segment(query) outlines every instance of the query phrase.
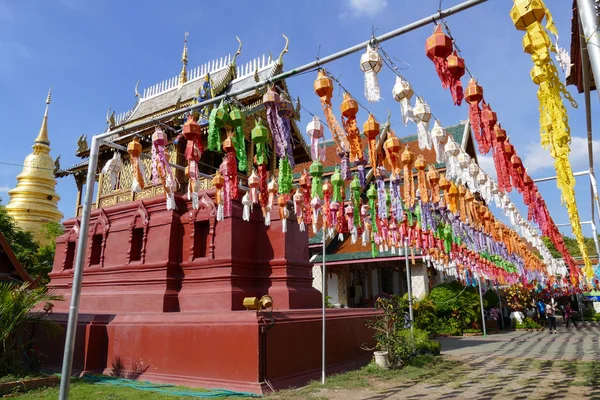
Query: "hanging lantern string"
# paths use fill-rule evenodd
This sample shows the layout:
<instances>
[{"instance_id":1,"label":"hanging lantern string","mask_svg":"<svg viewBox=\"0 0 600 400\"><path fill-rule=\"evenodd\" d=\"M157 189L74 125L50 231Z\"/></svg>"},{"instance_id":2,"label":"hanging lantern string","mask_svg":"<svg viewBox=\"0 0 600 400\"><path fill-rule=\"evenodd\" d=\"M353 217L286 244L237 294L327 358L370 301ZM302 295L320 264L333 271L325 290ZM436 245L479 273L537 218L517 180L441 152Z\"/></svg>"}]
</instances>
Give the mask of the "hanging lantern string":
<instances>
[{"instance_id":1,"label":"hanging lantern string","mask_svg":"<svg viewBox=\"0 0 600 400\"><path fill-rule=\"evenodd\" d=\"M25 167L37 170L45 170L54 171L54 168L39 167L39 166L32 165L28 165L12 163L4 162L0 162L0 165L4 165L18 167Z\"/></svg>"},{"instance_id":2,"label":"hanging lantern string","mask_svg":"<svg viewBox=\"0 0 600 400\"><path fill-rule=\"evenodd\" d=\"M397 75L403 79L407 80L400 74L399 69L391 59L391 58L385 51L379 43L376 43L378 49L380 50L384 57L384 62L386 66L390 69ZM443 126L440 120L434 116L432 111L432 116L439 124ZM448 29L449 35L454 43L454 41ZM458 52L460 53L460 49L454 44L456 46ZM419 96L418 95L415 90L415 95ZM470 72L469 71L469 75L472 76ZM485 173L487 174L489 178L489 174ZM445 26L445 21L444 24Z\"/></svg>"},{"instance_id":3,"label":"hanging lantern string","mask_svg":"<svg viewBox=\"0 0 600 400\"><path fill-rule=\"evenodd\" d=\"M349 94L357 103L357 104L369 114L373 115L374 119L382 126L384 126L386 121L382 121L377 118L370 110L359 101L358 101L356 97L351 94L351 92L346 89L341 82L328 71L324 70L326 76L328 77L338 84L340 88Z\"/></svg>"},{"instance_id":4,"label":"hanging lantern string","mask_svg":"<svg viewBox=\"0 0 600 400\"><path fill-rule=\"evenodd\" d=\"M377 47L384 57L384 64L398 76L404 80L409 81L399 72L400 70L397 65L393 62L391 58L388 54L379 43L375 41ZM433 119L443 126L440 120L431 112L431 115ZM417 93L413 88L414 95L423 99L425 99Z\"/></svg>"},{"instance_id":5,"label":"hanging lantern string","mask_svg":"<svg viewBox=\"0 0 600 400\"><path fill-rule=\"evenodd\" d=\"M447 33L451 40L454 48L457 51L460 56L464 60L461 50L457 44L452 34L448 25L444 19L442 19L441 22L445 28L447 32ZM474 77L468 68L466 62L465 63L465 69L468 74L470 78L474 79Z\"/></svg>"},{"instance_id":6,"label":"hanging lantern string","mask_svg":"<svg viewBox=\"0 0 600 400\"><path fill-rule=\"evenodd\" d=\"M299 102L299 97L294 97L282 88L277 86L275 88L282 94L286 94L292 101ZM312 117L313 117L317 116L310 110L301 103L300 102L300 107L305 111ZM321 120L320 122L324 125L331 131L331 127L329 126L325 120Z\"/></svg>"}]
</instances>

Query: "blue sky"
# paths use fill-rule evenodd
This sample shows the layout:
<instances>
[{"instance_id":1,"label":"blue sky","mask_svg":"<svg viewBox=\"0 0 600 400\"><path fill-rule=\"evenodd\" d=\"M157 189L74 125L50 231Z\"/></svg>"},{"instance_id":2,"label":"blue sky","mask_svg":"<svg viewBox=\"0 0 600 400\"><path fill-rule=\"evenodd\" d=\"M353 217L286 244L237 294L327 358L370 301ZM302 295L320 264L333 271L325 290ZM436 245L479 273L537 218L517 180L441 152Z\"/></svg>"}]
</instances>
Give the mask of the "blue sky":
<instances>
[{"instance_id":1,"label":"blue sky","mask_svg":"<svg viewBox=\"0 0 600 400\"><path fill-rule=\"evenodd\" d=\"M410 1L356 0L284 2L280 1L249 2L245 1L214 2L164 1L0 0L0 107L3 125L0 158L3 162L22 164L40 127L48 86L53 85L53 96L49 119L49 131L53 156L60 154L63 167L76 163L76 140L82 134L90 135L104 131L106 110L111 107L119 113L130 109L134 102L134 85L140 79L140 90L178 74L184 32L189 31L189 68L234 52L237 47L236 34L245 44L239 63L267 53L279 54L284 44L282 32L290 38L290 51L285 57L285 68L289 69L368 39L374 25L381 34L436 12L439 0ZM522 32L515 30L508 14L513 2L493 0L446 19L470 69L484 88L486 99L498 113L499 118L533 178L555 175L551 159L539 144L537 88L530 80L531 58L521 50ZM383 48L405 68L403 73L419 95L429 103L435 116L448 126L467 119L467 106L453 107L449 93L442 88L430 60L424 55L424 42L434 28L426 27L384 43ZM383 120L391 109L395 132L402 136L415 133L415 126L404 127L400 121L399 106L390 95L395 76L385 68L379 76L384 100L368 108ZM580 105L579 110L568 108L573 139L573 170L587 169L583 97L570 87L571 92ZM350 92L363 103L363 75L359 68L360 53L328 65L327 69L341 80ZM555 18L563 47L570 48L571 1L545 0ZM288 80L291 94L299 97L307 108L317 113L321 108L311 86L316 75L309 74ZM556 223L568 222L566 211L560 204L560 193L553 182L538 184ZM73 216L76 190L73 178L59 179L57 190L62 197L59 206L65 217ZM576 193L582 221L590 219L590 198L588 178L578 178ZM20 168L2 165L0 169L0 194L5 204L8 200L7 190L15 185ZM493 163L489 157L479 160L488 173L493 173ZM600 137L596 134L595 152L600 159ZM443 8L460 3L456 0L443 0ZM520 196L511 196L517 205L524 210ZM597 95L592 94L592 107L598 107ZM336 91L334 102L338 106L342 99ZM366 111L360 111L359 120L366 120ZM591 235L590 226L584 226L584 235ZM310 121L305 113L301 126ZM570 227L562 231L570 235Z\"/></svg>"}]
</instances>

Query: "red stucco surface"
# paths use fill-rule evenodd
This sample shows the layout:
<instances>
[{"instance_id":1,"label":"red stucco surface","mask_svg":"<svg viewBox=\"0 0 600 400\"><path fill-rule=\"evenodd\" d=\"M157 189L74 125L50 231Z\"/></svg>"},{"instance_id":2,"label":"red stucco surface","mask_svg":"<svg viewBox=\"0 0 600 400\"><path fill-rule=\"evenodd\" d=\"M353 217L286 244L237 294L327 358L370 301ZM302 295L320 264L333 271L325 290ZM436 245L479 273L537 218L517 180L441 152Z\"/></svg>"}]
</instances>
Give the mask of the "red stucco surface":
<instances>
[{"instance_id":1,"label":"red stucco surface","mask_svg":"<svg viewBox=\"0 0 600 400\"><path fill-rule=\"evenodd\" d=\"M258 392L265 390L267 379L277 388L300 384L319 376L321 361L321 294L312 287L311 265L308 259L308 240L306 232L300 232L292 216L288 222L288 232L283 235L277 207L271 212L272 224L266 228L259 208L255 208L250 222L242 221L242 205L235 201L232 217L217 223L212 190L201 194L200 210L193 210L183 197L177 197L178 210L168 212L161 197L121 204L93 211L87 244L74 367L77 372L95 372L203 387L221 387ZM368 310L328 310L327 363L331 371L355 367L369 361L370 354L360 349L361 343L370 342L372 334L365 326L364 320L373 314ZM73 272L70 259L79 234L79 223L75 218L65 222L66 233L57 240L57 250L49 289L65 296L65 301L55 303L52 317L65 325L71 295ZM273 313L246 312L242 304L243 297L272 295L274 306ZM64 337L48 343L49 353L46 368L59 369L62 359Z\"/></svg>"}]
</instances>

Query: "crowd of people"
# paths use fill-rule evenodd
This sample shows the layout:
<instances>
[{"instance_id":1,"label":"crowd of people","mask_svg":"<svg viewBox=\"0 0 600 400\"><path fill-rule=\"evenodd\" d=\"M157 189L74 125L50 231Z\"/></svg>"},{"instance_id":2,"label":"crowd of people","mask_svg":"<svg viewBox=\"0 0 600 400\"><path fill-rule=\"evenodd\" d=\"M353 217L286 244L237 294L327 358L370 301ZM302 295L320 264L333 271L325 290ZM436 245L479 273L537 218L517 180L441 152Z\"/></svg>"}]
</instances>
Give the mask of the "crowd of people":
<instances>
[{"instance_id":1,"label":"crowd of people","mask_svg":"<svg viewBox=\"0 0 600 400\"><path fill-rule=\"evenodd\" d=\"M533 299L530 304L512 309L504 304L502 311L497 307L492 308L488 314L489 318L495 320L499 323L503 322L504 327L515 328L517 323L521 324L528 318L534 321L543 327L548 329L550 334L557 334L557 316L561 316L564 323L565 328L568 329L570 324L574 325L575 329L579 328L577 322L579 318L579 310L573 303L568 300L563 300L557 301L554 297L547 296Z\"/></svg>"}]
</instances>

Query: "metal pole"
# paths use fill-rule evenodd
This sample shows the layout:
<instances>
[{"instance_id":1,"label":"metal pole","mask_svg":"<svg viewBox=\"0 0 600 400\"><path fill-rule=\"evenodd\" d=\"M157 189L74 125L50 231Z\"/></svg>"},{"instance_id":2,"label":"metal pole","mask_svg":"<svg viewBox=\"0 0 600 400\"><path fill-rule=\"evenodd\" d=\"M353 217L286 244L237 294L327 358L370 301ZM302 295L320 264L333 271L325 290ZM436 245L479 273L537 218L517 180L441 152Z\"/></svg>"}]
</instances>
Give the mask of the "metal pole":
<instances>
[{"instance_id":1,"label":"metal pole","mask_svg":"<svg viewBox=\"0 0 600 400\"><path fill-rule=\"evenodd\" d=\"M88 236L88 232L90 216L92 206L99 147L99 141L97 137L93 137L91 145L85 195L80 226L73 280L72 295L67 326L62 369L59 396L59 400L67 400L69 396L70 383L76 331L77 330L78 314L85 253L87 248L86 244Z\"/></svg>"},{"instance_id":2,"label":"metal pole","mask_svg":"<svg viewBox=\"0 0 600 400\"><path fill-rule=\"evenodd\" d=\"M597 257L597 264L600 264L600 244L599 246L595 222L595 212L594 203L597 198L595 187L594 169L593 146L592 116L591 112L590 83L590 72L588 66L589 60L588 51L583 36L580 34L580 46L582 65L582 78L584 90L586 121L586 125L588 148L589 170L590 179L591 211L591 216L592 238L593 236ZM580 21L580 33L583 29L581 22ZM579 305L581 306L580 296L578 296ZM583 314L580 306L581 317L583 318ZM599 217L600 215L600 208L599 211Z\"/></svg>"},{"instance_id":3,"label":"metal pole","mask_svg":"<svg viewBox=\"0 0 600 400\"><path fill-rule=\"evenodd\" d=\"M191 111L198 109L210 104L217 103L224 99L234 97L249 92L253 91L266 85L280 81L307 71L313 70L331 62L360 51L364 51L371 40L369 40L333 54L274 76L239 90L229 92L225 94L219 95L207 100L188 107L182 108L145 121L132 124L127 127L121 127L95 136L101 139L106 139L113 135L141 127ZM374 38L376 42L383 42L410 32L444 18L461 12L488 1L489 0L469 0L441 11Z\"/></svg>"},{"instance_id":4,"label":"metal pole","mask_svg":"<svg viewBox=\"0 0 600 400\"><path fill-rule=\"evenodd\" d=\"M600 217L600 202L598 197L598 193L596 181L595 176L592 172L590 175L590 180L592 187L592 195L597 209L598 215L599 219Z\"/></svg>"},{"instance_id":5,"label":"metal pole","mask_svg":"<svg viewBox=\"0 0 600 400\"><path fill-rule=\"evenodd\" d=\"M484 310L483 299L481 281L481 277L478 277L478 282L479 292L481 311L482 320L483 334L483 338L487 337L486 327Z\"/></svg>"},{"instance_id":6,"label":"metal pole","mask_svg":"<svg viewBox=\"0 0 600 400\"><path fill-rule=\"evenodd\" d=\"M326 231L324 226L322 232L322 250L323 254L322 273L322 384L325 385L326 373L325 355L326 347L326 315L325 311L326 305Z\"/></svg>"},{"instance_id":7,"label":"metal pole","mask_svg":"<svg viewBox=\"0 0 600 400\"><path fill-rule=\"evenodd\" d=\"M504 315L502 306L501 295L498 285L496 283L496 289L498 294L499 300L499 306L501 314L500 316L501 318L501 322L502 330L506 329L505 328L504 323Z\"/></svg>"},{"instance_id":8,"label":"metal pole","mask_svg":"<svg viewBox=\"0 0 600 400\"><path fill-rule=\"evenodd\" d=\"M582 30L583 31L579 33L584 36L584 40L586 41L587 49L595 81L598 85L600 81L600 32L598 31L596 10L593 0L577 0L578 9ZM600 90L598 95L600 98Z\"/></svg>"},{"instance_id":9,"label":"metal pole","mask_svg":"<svg viewBox=\"0 0 600 400\"><path fill-rule=\"evenodd\" d=\"M557 178L556 174L555 176L548 177L535 179L533 181L537 183L539 182L543 182L547 181L556 180ZM589 170L584 170L586 171L580 171L573 173L573 176L576 177L584 175L589 174Z\"/></svg>"},{"instance_id":10,"label":"metal pole","mask_svg":"<svg viewBox=\"0 0 600 400\"><path fill-rule=\"evenodd\" d=\"M413 325L413 309L412 305L413 301L412 296L412 281L408 258L408 245L406 240L404 246L405 264L406 268L407 284L407 288L409 307L410 326L411 332L411 336L415 335L414 334Z\"/></svg>"}]
</instances>

